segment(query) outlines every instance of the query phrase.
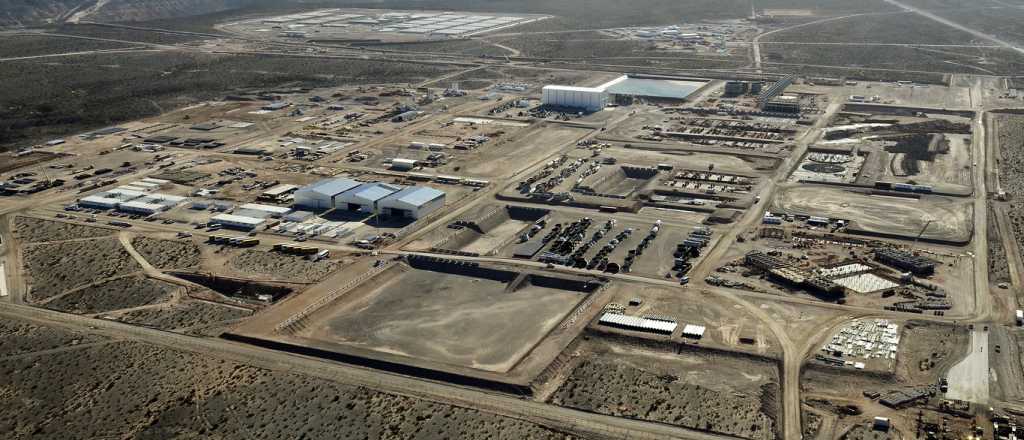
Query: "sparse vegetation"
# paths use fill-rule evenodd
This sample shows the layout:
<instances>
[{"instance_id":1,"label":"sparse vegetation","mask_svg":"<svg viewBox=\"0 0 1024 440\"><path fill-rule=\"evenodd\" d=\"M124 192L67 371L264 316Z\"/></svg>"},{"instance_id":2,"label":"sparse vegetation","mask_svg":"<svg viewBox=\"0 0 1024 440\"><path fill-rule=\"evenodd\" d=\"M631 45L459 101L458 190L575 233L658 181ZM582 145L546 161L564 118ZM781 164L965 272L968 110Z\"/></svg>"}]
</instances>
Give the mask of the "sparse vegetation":
<instances>
[{"instance_id":1,"label":"sparse vegetation","mask_svg":"<svg viewBox=\"0 0 1024 440\"><path fill-rule=\"evenodd\" d=\"M181 240L160 240L141 236L133 238L132 245L144 259L156 268L165 269L184 269L199 266L201 262L199 248L194 242Z\"/></svg>"},{"instance_id":2,"label":"sparse vegetation","mask_svg":"<svg viewBox=\"0 0 1024 440\"><path fill-rule=\"evenodd\" d=\"M220 55L175 52L155 53L98 54L44 61L32 60L3 63L0 67L0 81L7 85L0 97L0 145L21 141L46 139L72 132L105 126L131 119L158 114L173 108L204 100L215 99L233 91L280 87L285 85L309 87L348 84L391 82L415 82L454 70L447 66L371 60L321 59L314 62L302 57L245 55Z\"/></svg>"},{"instance_id":3,"label":"sparse vegetation","mask_svg":"<svg viewBox=\"0 0 1024 440\"><path fill-rule=\"evenodd\" d=\"M37 301L58 295L72 288L97 282L106 278L125 275L140 268L115 238L103 239L72 241L49 244L40 244L27 246L24 251L27 272L31 278L31 289L30 298Z\"/></svg>"}]
</instances>

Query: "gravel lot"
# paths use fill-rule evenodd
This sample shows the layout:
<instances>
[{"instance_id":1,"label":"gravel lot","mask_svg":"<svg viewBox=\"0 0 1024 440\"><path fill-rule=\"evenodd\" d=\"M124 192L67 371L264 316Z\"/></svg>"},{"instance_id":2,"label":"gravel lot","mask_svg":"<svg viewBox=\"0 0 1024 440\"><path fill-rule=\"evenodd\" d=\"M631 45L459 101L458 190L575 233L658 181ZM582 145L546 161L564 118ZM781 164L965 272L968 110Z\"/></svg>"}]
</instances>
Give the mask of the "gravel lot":
<instances>
[{"instance_id":1,"label":"gravel lot","mask_svg":"<svg viewBox=\"0 0 1024 440\"><path fill-rule=\"evenodd\" d=\"M201 264L201 253L199 247L190 240L163 240L144 237L134 237L131 242L133 247L153 266L160 269L184 269L196 267Z\"/></svg>"},{"instance_id":2,"label":"gravel lot","mask_svg":"<svg viewBox=\"0 0 1024 440\"><path fill-rule=\"evenodd\" d=\"M270 252L251 250L246 250L231 259L228 264L236 271L266 279L301 282L315 282L324 278L338 267L339 263L332 260L322 260L318 262L314 262L303 257Z\"/></svg>"},{"instance_id":3,"label":"gravel lot","mask_svg":"<svg viewBox=\"0 0 1024 440\"><path fill-rule=\"evenodd\" d=\"M76 287L96 282L103 279L127 274L140 269L138 265L116 239L102 239L26 246L24 250L26 270L31 278L30 300L34 302L49 298Z\"/></svg>"},{"instance_id":4,"label":"gravel lot","mask_svg":"<svg viewBox=\"0 0 1024 440\"><path fill-rule=\"evenodd\" d=\"M168 301L175 290L181 287L169 283L140 276L129 276L108 281L81 289L70 293L46 303L46 307L61 311L82 314L90 314L143 306Z\"/></svg>"},{"instance_id":5,"label":"gravel lot","mask_svg":"<svg viewBox=\"0 0 1024 440\"><path fill-rule=\"evenodd\" d=\"M0 429L8 439L129 438L135 439L198 438L231 439L390 439L407 438L430 439L567 439L574 438L533 424L466 409L352 387L279 371L268 371L235 363L131 342L90 347L35 357L0 360L0 405L13 410L0 412Z\"/></svg>"},{"instance_id":6,"label":"gravel lot","mask_svg":"<svg viewBox=\"0 0 1024 440\"><path fill-rule=\"evenodd\" d=\"M27 242L37 242L58 241L87 238L94 238L112 235L117 231L104 228L87 226L50 220L17 216L14 221L14 227L18 237Z\"/></svg>"}]
</instances>

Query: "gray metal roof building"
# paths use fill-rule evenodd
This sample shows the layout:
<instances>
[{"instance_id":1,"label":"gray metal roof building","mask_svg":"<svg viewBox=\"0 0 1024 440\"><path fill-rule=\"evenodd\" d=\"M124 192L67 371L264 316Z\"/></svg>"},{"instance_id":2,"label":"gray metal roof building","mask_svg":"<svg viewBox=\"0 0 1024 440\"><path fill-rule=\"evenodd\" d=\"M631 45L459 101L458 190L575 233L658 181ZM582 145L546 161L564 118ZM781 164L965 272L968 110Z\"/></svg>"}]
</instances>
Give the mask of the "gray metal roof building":
<instances>
[{"instance_id":1,"label":"gray metal roof building","mask_svg":"<svg viewBox=\"0 0 1024 440\"><path fill-rule=\"evenodd\" d=\"M336 206L336 197L343 193L361 185L361 183L350 179L341 178L333 179L323 180L297 190L294 197L294 204L303 208L320 209L329 209Z\"/></svg>"},{"instance_id":2,"label":"gray metal roof building","mask_svg":"<svg viewBox=\"0 0 1024 440\"><path fill-rule=\"evenodd\" d=\"M392 194L380 201L379 206L383 214L388 216L418 219L444 206L446 194L442 191L428 187L408 187Z\"/></svg>"}]
</instances>

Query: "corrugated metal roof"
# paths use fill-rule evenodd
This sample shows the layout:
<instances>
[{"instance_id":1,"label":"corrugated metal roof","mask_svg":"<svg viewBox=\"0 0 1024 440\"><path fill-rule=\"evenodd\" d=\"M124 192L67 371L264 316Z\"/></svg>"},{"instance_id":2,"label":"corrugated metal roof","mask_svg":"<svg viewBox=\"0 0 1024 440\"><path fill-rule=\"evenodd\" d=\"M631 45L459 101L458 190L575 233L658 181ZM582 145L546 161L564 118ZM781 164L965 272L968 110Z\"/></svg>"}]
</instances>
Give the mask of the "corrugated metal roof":
<instances>
[{"instance_id":1,"label":"corrugated metal roof","mask_svg":"<svg viewBox=\"0 0 1024 440\"><path fill-rule=\"evenodd\" d=\"M642 317L631 316L615 313L605 312L599 320L600 324L626 328L632 330L645 331L658 333L671 334L678 325L674 322L642 318Z\"/></svg>"},{"instance_id":2,"label":"corrugated metal roof","mask_svg":"<svg viewBox=\"0 0 1024 440\"><path fill-rule=\"evenodd\" d=\"M697 325L688 324L684 326L684 328L681 335L685 336L699 338L703 336L706 330L706 327Z\"/></svg>"},{"instance_id":3,"label":"corrugated metal roof","mask_svg":"<svg viewBox=\"0 0 1024 440\"><path fill-rule=\"evenodd\" d=\"M602 93L605 91L603 89L591 87L566 86L560 85L547 85L542 88L542 90L557 90L564 91L583 92Z\"/></svg>"},{"instance_id":4,"label":"corrugated metal roof","mask_svg":"<svg viewBox=\"0 0 1024 440\"><path fill-rule=\"evenodd\" d=\"M401 187L394 185L387 184L376 182L378 183L366 183L351 191L353 197L359 199L371 202L375 202L401 190Z\"/></svg>"},{"instance_id":5,"label":"corrugated metal roof","mask_svg":"<svg viewBox=\"0 0 1024 440\"><path fill-rule=\"evenodd\" d=\"M260 218L241 216L229 214L219 214L211 218L211 221L215 223L220 222L256 226L265 222L265 220Z\"/></svg>"},{"instance_id":6,"label":"corrugated metal roof","mask_svg":"<svg viewBox=\"0 0 1024 440\"><path fill-rule=\"evenodd\" d=\"M360 183L350 179L341 178L337 179L332 179L322 180L299 190L302 192L310 192L331 197L357 187L361 184Z\"/></svg>"},{"instance_id":7,"label":"corrugated metal roof","mask_svg":"<svg viewBox=\"0 0 1024 440\"><path fill-rule=\"evenodd\" d=\"M290 208L270 205L251 203L240 205L240 209L248 210L261 211L276 214L285 214L293 210Z\"/></svg>"},{"instance_id":8,"label":"corrugated metal roof","mask_svg":"<svg viewBox=\"0 0 1024 440\"><path fill-rule=\"evenodd\" d=\"M419 186L406 188L388 197L384 203L397 202L417 207L421 206L439 197L442 197L446 194L442 191L428 187L420 187Z\"/></svg>"}]
</instances>

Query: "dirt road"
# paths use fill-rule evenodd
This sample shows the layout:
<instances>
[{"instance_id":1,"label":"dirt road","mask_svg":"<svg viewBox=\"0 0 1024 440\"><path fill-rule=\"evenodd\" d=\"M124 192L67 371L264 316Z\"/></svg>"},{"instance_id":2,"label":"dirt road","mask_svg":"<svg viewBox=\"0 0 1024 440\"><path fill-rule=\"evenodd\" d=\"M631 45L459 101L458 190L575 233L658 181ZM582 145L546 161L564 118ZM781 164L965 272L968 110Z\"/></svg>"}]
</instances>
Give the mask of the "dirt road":
<instances>
[{"instance_id":1,"label":"dirt road","mask_svg":"<svg viewBox=\"0 0 1024 440\"><path fill-rule=\"evenodd\" d=\"M896 0L884 0L888 3L906 10L917 14L947 26L970 34L982 39L990 41L998 45L1018 52L1024 54L1024 48L1020 47L991 35L962 25L924 10L902 3Z\"/></svg>"}]
</instances>

